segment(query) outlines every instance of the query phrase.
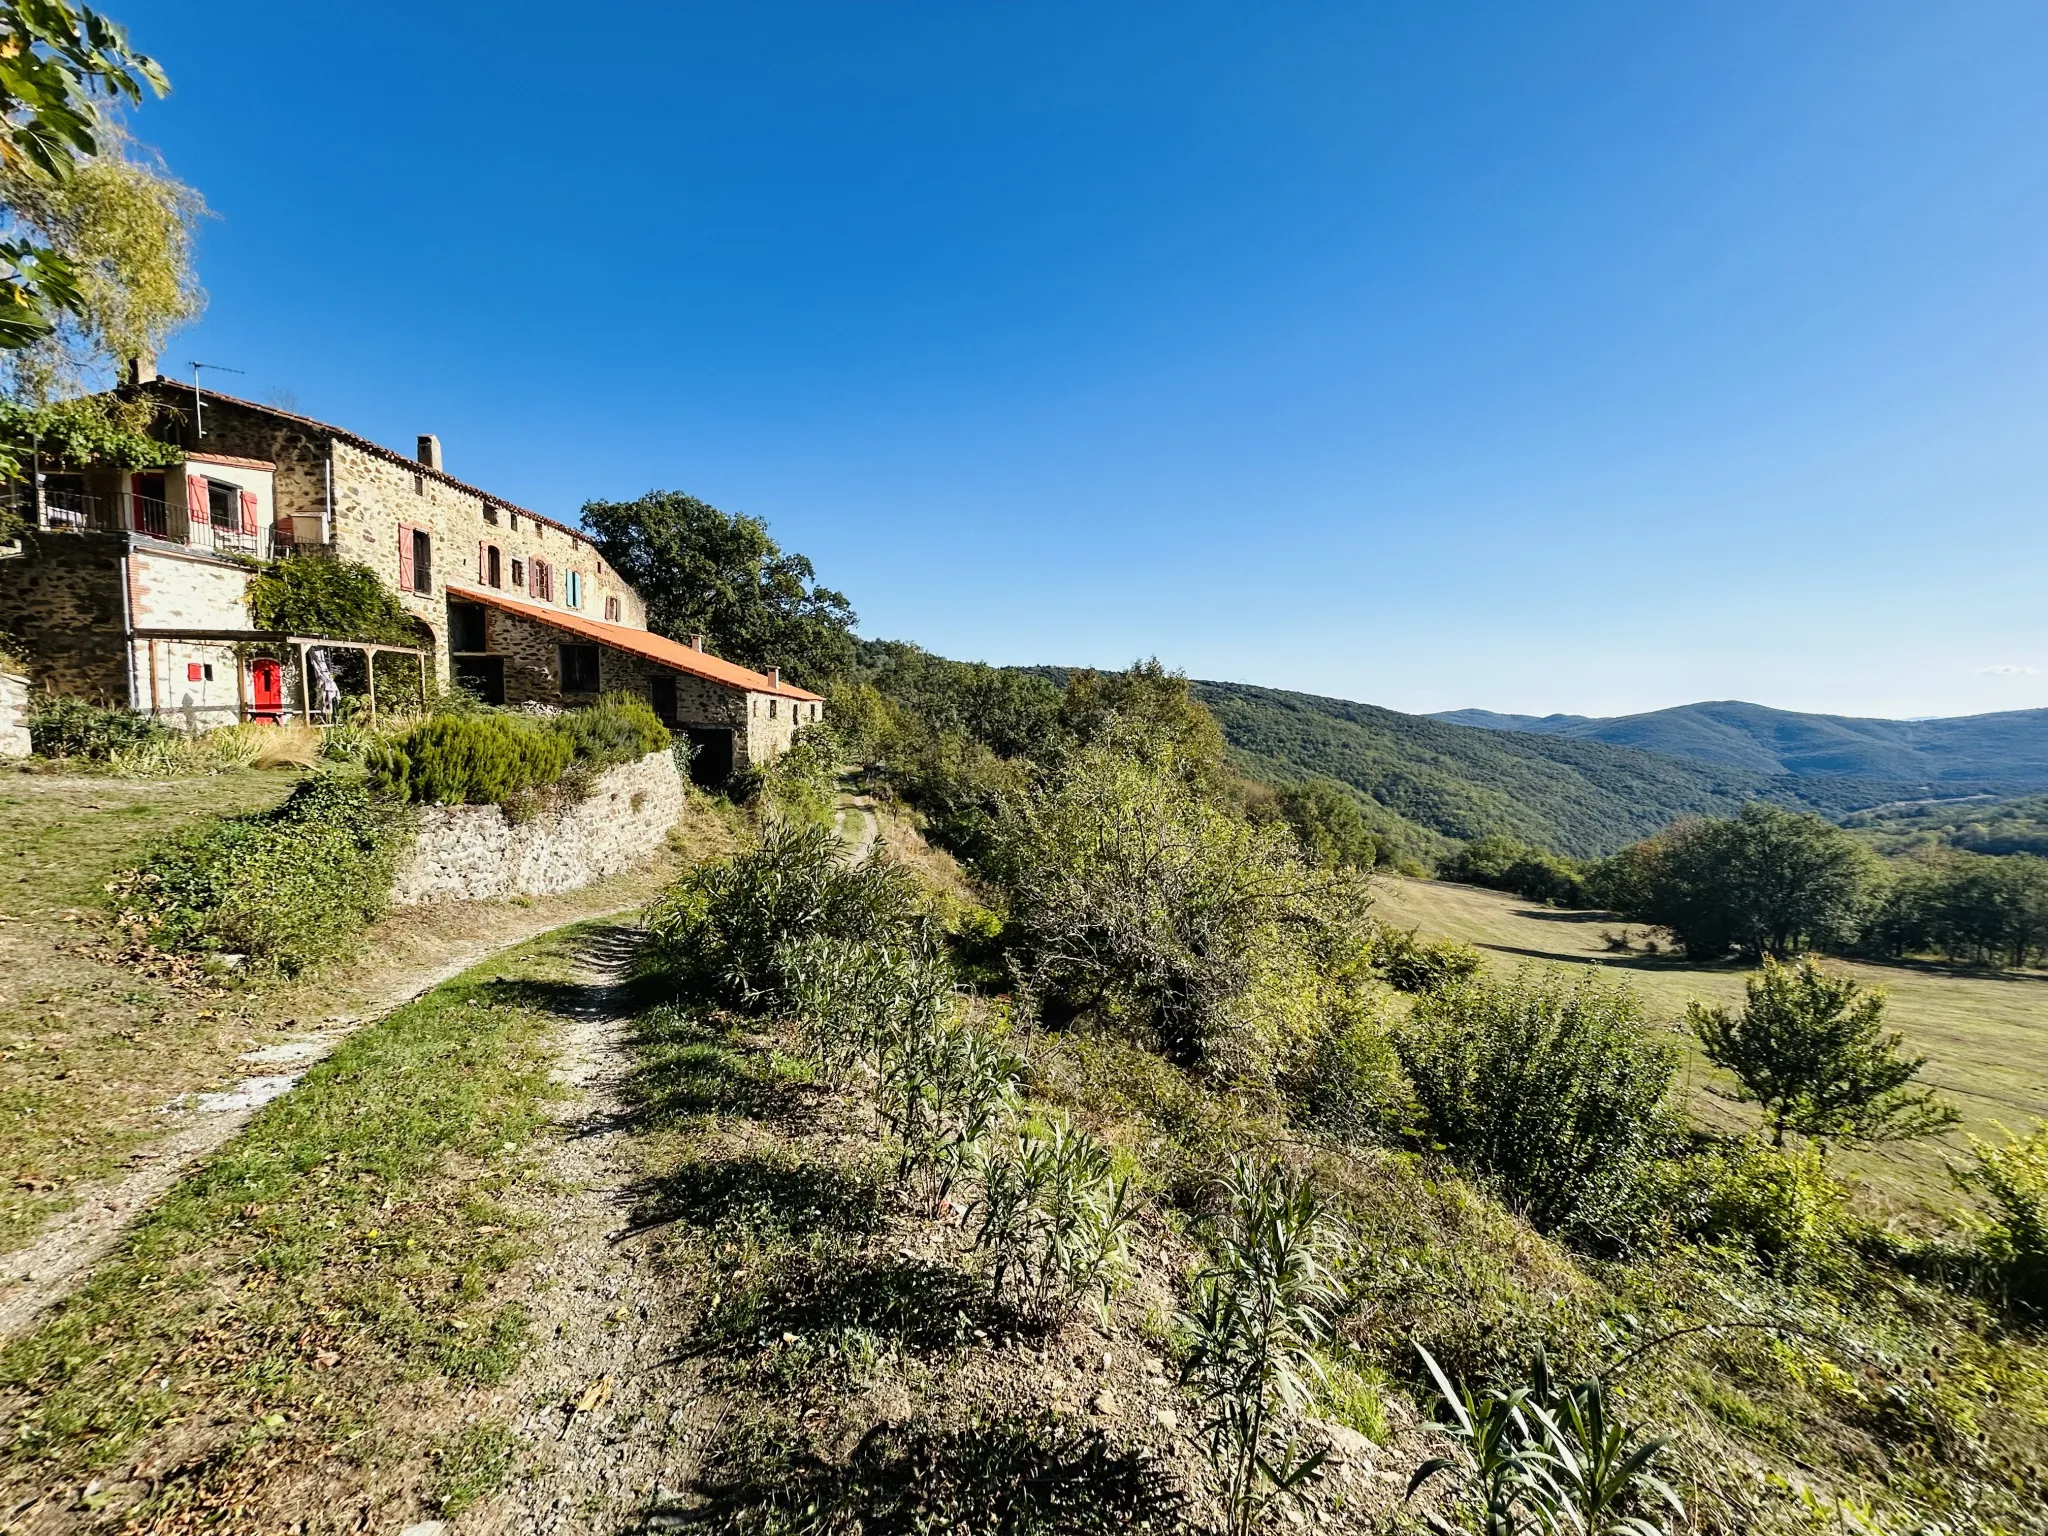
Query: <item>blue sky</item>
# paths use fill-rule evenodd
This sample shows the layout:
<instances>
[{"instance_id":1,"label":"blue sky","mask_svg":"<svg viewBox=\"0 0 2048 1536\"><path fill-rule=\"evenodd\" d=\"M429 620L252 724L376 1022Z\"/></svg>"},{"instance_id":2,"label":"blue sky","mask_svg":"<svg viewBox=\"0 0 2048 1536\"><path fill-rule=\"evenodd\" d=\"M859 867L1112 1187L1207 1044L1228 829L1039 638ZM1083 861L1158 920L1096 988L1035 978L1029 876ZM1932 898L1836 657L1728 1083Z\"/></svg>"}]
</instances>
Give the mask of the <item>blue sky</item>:
<instances>
[{"instance_id":1,"label":"blue sky","mask_svg":"<svg viewBox=\"0 0 2048 1536\"><path fill-rule=\"evenodd\" d=\"M965 658L1117 665L1150 653L1188 670L1403 707L1616 713L1725 696L1838 713L1917 715L2048 706L2048 9L2035 4L1070 4L585 5L105 3L174 79L133 125L213 205L200 252L210 311L167 355L245 369L218 382L401 445L438 431L452 471L551 515L663 486L761 516L856 602L864 630Z\"/></svg>"}]
</instances>

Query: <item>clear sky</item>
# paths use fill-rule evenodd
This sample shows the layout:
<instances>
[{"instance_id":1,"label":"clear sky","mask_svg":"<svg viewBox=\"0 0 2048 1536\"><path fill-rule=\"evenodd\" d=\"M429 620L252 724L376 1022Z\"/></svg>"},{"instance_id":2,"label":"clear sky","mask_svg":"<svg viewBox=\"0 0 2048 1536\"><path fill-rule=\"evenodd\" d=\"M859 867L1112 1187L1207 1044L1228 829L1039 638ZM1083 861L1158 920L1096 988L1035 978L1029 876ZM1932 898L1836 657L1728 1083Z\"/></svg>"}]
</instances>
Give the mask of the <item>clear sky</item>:
<instances>
[{"instance_id":1,"label":"clear sky","mask_svg":"<svg viewBox=\"0 0 2048 1536\"><path fill-rule=\"evenodd\" d=\"M864 632L987 661L1119 665L1149 653L1188 671L1423 709L1618 713L1713 697L1856 714L1918 715L2048 706L2048 10L2038 0L1486 4L928 3L563 5L100 0L170 72L175 93L133 124L214 207L200 253L211 309L164 359L233 365L218 385L341 423L399 448L438 431L451 471L551 515L661 486L760 516L854 600Z\"/></svg>"}]
</instances>

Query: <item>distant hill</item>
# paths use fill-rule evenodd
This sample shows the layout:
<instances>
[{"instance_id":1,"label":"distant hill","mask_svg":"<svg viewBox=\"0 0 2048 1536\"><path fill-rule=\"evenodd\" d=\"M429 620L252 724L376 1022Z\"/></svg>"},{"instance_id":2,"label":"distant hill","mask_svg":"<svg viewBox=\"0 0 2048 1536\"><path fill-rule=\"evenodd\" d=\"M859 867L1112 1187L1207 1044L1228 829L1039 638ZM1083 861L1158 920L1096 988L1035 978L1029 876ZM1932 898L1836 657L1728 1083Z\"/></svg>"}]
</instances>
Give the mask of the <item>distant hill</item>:
<instances>
[{"instance_id":1,"label":"distant hill","mask_svg":"<svg viewBox=\"0 0 2048 1536\"><path fill-rule=\"evenodd\" d=\"M1844 823L1882 853L1894 854L1939 847L1992 855L2021 853L2048 857L2048 794L2001 801L1957 803L1953 801L1877 808L1846 818Z\"/></svg>"},{"instance_id":2,"label":"distant hill","mask_svg":"<svg viewBox=\"0 0 2048 1536\"><path fill-rule=\"evenodd\" d=\"M1638 748L1767 775L1846 777L1955 788L1958 794L1995 782L2024 789L2048 789L2048 708L1926 720L1883 720L1784 711L1738 701L1716 701L1608 719L1558 714L1540 717L1467 709L1436 714L1431 719L1497 731L1595 741Z\"/></svg>"},{"instance_id":3,"label":"distant hill","mask_svg":"<svg viewBox=\"0 0 2048 1536\"><path fill-rule=\"evenodd\" d=\"M1425 837L1467 838L1500 831L1580 857L1608 853L1687 814L1729 815L1754 798L1835 816L1924 795L1922 782L1797 774L1681 756L1551 732L1479 728L1348 701L1240 684L1197 681L1193 689L1215 714L1244 772L1275 782L1316 774L1341 781ZM1994 793L2017 793L2017 785L2002 783Z\"/></svg>"}]
</instances>

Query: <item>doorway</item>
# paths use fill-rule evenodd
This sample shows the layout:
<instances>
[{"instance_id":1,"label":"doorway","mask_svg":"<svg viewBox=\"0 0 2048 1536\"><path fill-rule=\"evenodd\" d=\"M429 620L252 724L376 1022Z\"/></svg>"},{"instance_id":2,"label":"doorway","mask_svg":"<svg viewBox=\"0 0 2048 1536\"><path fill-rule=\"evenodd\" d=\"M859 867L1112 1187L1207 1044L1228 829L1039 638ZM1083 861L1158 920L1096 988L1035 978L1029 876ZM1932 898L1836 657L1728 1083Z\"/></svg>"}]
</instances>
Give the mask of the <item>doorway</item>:
<instances>
[{"instance_id":1,"label":"doorway","mask_svg":"<svg viewBox=\"0 0 2048 1536\"><path fill-rule=\"evenodd\" d=\"M251 699L250 714L251 721L273 725L280 724L283 707L282 683L283 679L282 666L278 661L260 657L251 663L250 672Z\"/></svg>"},{"instance_id":2,"label":"doorway","mask_svg":"<svg viewBox=\"0 0 2048 1536\"><path fill-rule=\"evenodd\" d=\"M455 680L459 686L486 704L502 705L505 701L504 657L488 655L457 655L451 659Z\"/></svg>"},{"instance_id":3,"label":"doorway","mask_svg":"<svg viewBox=\"0 0 2048 1536\"><path fill-rule=\"evenodd\" d=\"M731 729L689 727L686 734L694 750L690 771L693 782L705 788L722 788L733 775L735 753L735 732Z\"/></svg>"}]
</instances>

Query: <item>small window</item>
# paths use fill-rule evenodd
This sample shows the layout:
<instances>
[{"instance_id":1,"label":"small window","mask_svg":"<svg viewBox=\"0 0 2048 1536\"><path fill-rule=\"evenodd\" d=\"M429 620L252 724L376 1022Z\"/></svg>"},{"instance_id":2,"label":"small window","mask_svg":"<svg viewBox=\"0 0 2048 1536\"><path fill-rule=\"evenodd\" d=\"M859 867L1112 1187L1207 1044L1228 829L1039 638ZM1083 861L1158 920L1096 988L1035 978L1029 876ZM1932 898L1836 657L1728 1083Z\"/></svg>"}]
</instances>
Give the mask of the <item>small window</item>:
<instances>
[{"instance_id":1,"label":"small window","mask_svg":"<svg viewBox=\"0 0 2048 1536\"><path fill-rule=\"evenodd\" d=\"M241 522L241 508L240 487L227 482L209 479L206 483L210 522L215 529L230 532L239 530Z\"/></svg>"},{"instance_id":2,"label":"small window","mask_svg":"<svg viewBox=\"0 0 2048 1536\"><path fill-rule=\"evenodd\" d=\"M431 594L433 589L431 539L428 531L416 528L411 530L413 591L418 594Z\"/></svg>"},{"instance_id":3,"label":"small window","mask_svg":"<svg viewBox=\"0 0 2048 1536\"><path fill-rule=\"evenodd\" d=\"M594 693L599 691L599 647L592 644L564 644L559 647L560 653L562 691L566 693Z\"/></svg>"},{"instance_id":4,"label":"small window","mask_svg":"<svg viewBox=\"0 0 2048 1536\"><path fill-rule=\"evenodd\" d=\"M424 496L425 490L425 480L423 475L415 473L414 477L415 489L415 494L419 496Z\"/></svg>"},{"instance_id":5,"label":"small window","mask_svg":"<svg viewBox=\"0 0 2048 1536\"><path fill-rule=\"evenodd\" d=\"M525 563L522 559L515 557L510 561L511 579L512 585L516 588L523 588L525 584Z\"/></svg>"},{"instance_id":6,"label":"small window","mask_svg":"<svg viewBox=\"0 0 2048 1536\"><path fill-rule=\"evenodd\" d=\"M619 622L621 618L621 603L619 598L613 596L605 598L605 619L612 622Z\"/></svg>"},{"instance_id":7,"label":"small window","mask_svg":"<svg viewBox=\"0 0 2048 1536\"><path fill-rule=\"evenodd\" d=\"M772 698L768 702L768 716L771 720L777 718L777 701Z\"/></svg>"},{"instance_id":8,"label":"small window","mask_svg":"<svg viewBox=\"0 0 2048 1536\"><path fill-rule=\"evenodd\" d=\"M503 586L501 549L495 545L486 546L485 575L486 583L495 588Z\"/></svg>"},{"instance_id":9,"label":"small window","mask_svg":"<svg viewBox=\"0 0 2048 1536\"><path fill-rule=\"evenodd\" d=\"M543 560L536 559L531 562L530 583L531 594L537 599L545 601L553 601L553 568Z\"/></svg>"},{"instance_id":10,"label":"small window","mask_svg":"<svg viewBox=\"0 0 2048 1536\"><path fill-rule=\"evenodd\" d=\"M494 525L499 522L499 509L494 505L487 502L482 504L482 511L484 519L487 523Z\"/></svg>"},{"instance_id":11,"label":"small window","mask_svg":"<svg viewBox=\"0 0 2048 1536\"><path fill-rule=\"evenodd\" d=\"M581 577L579 571L571 570L564 573L564 603L573 609L582 607Z\"/></svg>"}]
</instances>

